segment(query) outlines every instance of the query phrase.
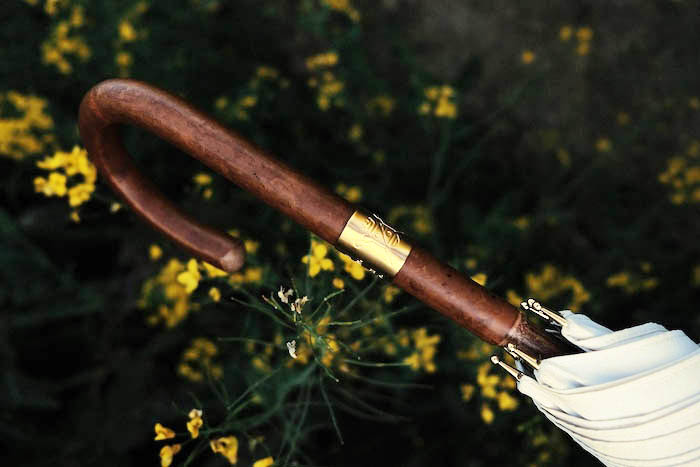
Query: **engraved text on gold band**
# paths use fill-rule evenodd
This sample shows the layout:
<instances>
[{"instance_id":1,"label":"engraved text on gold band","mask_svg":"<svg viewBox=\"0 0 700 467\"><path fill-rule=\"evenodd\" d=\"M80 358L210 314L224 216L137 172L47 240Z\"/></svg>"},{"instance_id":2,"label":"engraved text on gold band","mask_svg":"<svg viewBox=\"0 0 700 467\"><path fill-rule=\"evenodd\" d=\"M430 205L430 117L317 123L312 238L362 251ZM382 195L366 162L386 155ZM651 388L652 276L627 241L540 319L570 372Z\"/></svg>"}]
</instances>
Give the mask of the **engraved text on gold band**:
<instances>
[{"instance_id":1,"label":"engraved text on gold band","mask_svg":"<svg viewBox=\"0 0 700 467\"><path fill-rule=\"evenodd\" d=\"M402 238L402 234L383 222L377 215L368 215L356 210L342 231L337 243L337 247L356 259L362 260L369 267L374 268L380 273L386 273L391 277L395 276L404 264L411 250L411 245Z\"/></svg>"}]
</instances>

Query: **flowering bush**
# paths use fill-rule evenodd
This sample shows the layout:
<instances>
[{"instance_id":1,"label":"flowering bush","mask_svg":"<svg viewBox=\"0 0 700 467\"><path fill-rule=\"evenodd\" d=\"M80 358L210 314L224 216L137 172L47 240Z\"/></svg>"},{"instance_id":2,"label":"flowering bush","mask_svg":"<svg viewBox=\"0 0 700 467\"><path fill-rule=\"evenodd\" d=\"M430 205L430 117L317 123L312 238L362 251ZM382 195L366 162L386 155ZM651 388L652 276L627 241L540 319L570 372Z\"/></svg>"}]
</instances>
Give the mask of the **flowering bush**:
<instances>
[{"instance_id":1,"label":"flowering bush","mask_svg":"<svg viewBox=\"0 0 700 467\"><path fill-rule=\"evenodd\" d=\"M142 223L100 179L77 133L77 109L84 92L103 78L140 78L182 96L229 127L349 201L366 206L463 273L515 305L531 295L553 308L585 313L613 328L654 320L698 338L700 327L693 315L700 279L698 205L700 198L700 104L697 77L695 11L682 2L662 8L652 2L616 16L600 6L511 6L507 9L463 2L332 0L194 0L158 1L12 0L4 4L0 72L0 241L0 300L5 318L0 324L2 432L11 447L3 458L18 465L87 465L335 465L590 465L590 460L518 393L513 380L488 362L495 348L482 342L190 158L144 132L124 127L124 142L149 178L183 209L242 240L247 256L243 269L229 274L174 247ZM635 29L619 22L634 15Z\"/></svg>"}]
</instances>

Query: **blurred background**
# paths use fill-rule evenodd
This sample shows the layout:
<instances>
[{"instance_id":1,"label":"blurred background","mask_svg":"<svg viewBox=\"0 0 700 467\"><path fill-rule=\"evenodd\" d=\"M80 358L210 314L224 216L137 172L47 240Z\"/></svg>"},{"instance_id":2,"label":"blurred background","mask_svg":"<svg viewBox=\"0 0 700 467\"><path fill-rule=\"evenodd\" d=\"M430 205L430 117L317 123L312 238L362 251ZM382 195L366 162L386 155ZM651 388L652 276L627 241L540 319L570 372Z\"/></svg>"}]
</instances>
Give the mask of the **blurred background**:
<instances>
[{"instance_id":1,"label":"blurred background","mask_svg":"<svg viewBox=\"0 0 700 467\"><path fill-rule=\"evenodd\" d=\"M190 257L141 223L102 182L85 154L77 129L77 108L87 89L105 78L136 78L178 94L234 130L346 198L375 212L442 259L513 303L532 296L553 308L579 311L613 329L654 321L700 340L700 158L699 3L691 1L532 2L432 0L178 0L166 1L8 0L0 11L0 160L0 440L6 461L24 465L236 465L567 466L593 465L593 459L546 421L487 358L494 350L384 281L376 278L206 167L141 130L124 128L125 143L144 170L169 197L202 220L243 239L249 256L242 272L229 276ZM286 306L305 295L311 300L300 316ZM298 347L295 359L286 343L294 340Z\"/></svg>"}]
</instances>

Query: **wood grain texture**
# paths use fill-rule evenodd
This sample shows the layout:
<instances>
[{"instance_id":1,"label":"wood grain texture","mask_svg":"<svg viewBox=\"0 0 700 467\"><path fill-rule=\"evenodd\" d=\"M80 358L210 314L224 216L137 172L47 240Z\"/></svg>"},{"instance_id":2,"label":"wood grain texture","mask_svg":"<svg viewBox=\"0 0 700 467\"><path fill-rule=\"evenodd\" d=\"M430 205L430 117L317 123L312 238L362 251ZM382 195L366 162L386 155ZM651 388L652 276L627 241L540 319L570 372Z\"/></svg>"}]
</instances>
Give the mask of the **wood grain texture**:
<instances>
[{"instance_id":1,"label":"wood grain texture","mask_svg":"<svg viewBox=\"0 0 700 467\"><path fill-rule=\"evenodd\" d=\"M177 208L141 173L123 146L119 132L119 125L135 125L153 133L194 157L330 243L335 245L348 220L356 210L354 206L222 126L181 99L148 84L132 80L116 79L102 82L87 92L81 104L79 114L80 133L90 157L103 177L134 211L155 228L192 254L226 271L233 272L244 264L244 250L240 241L200 223ZM415 245L405 263L394 279L394 283L489 343L500 345L512 342L525 351L539 358L573 352L570 348L532 326L518 310Z\"/></svg>"}]
</instances>

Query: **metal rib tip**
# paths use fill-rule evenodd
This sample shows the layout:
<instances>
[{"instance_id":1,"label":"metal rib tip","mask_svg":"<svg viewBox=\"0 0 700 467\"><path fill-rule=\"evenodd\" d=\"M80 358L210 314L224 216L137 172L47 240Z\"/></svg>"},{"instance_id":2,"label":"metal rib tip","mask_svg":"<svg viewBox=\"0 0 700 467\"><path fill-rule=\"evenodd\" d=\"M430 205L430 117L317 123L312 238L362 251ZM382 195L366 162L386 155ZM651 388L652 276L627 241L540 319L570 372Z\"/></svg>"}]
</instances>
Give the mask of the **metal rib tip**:
<instances>
[{"instance_id":1,"label":"metal rib tip","mask_svg":"<svg viewBox=\"0 0 700 467\"><path fill-rule=\"evenodd\" d=\"M512 343L507 343L506 350L512 355L517 358L526 363L535 369L539 369L540 365L540 361L524 352L522 350L518 349L516 345Z\"/></svg>"},{"instance_id":2,"label":"metal rib tip","mask_svg":"<svg viewBox=\"0 0 700 467\"><path fill-rule=\"evenodd\" d=\"M492 355L490 358L493 364L495 364L501 367L518 381L523 377L523 373L500 360L500 358L496 355Z\"/></svg>"}]
</instances>

